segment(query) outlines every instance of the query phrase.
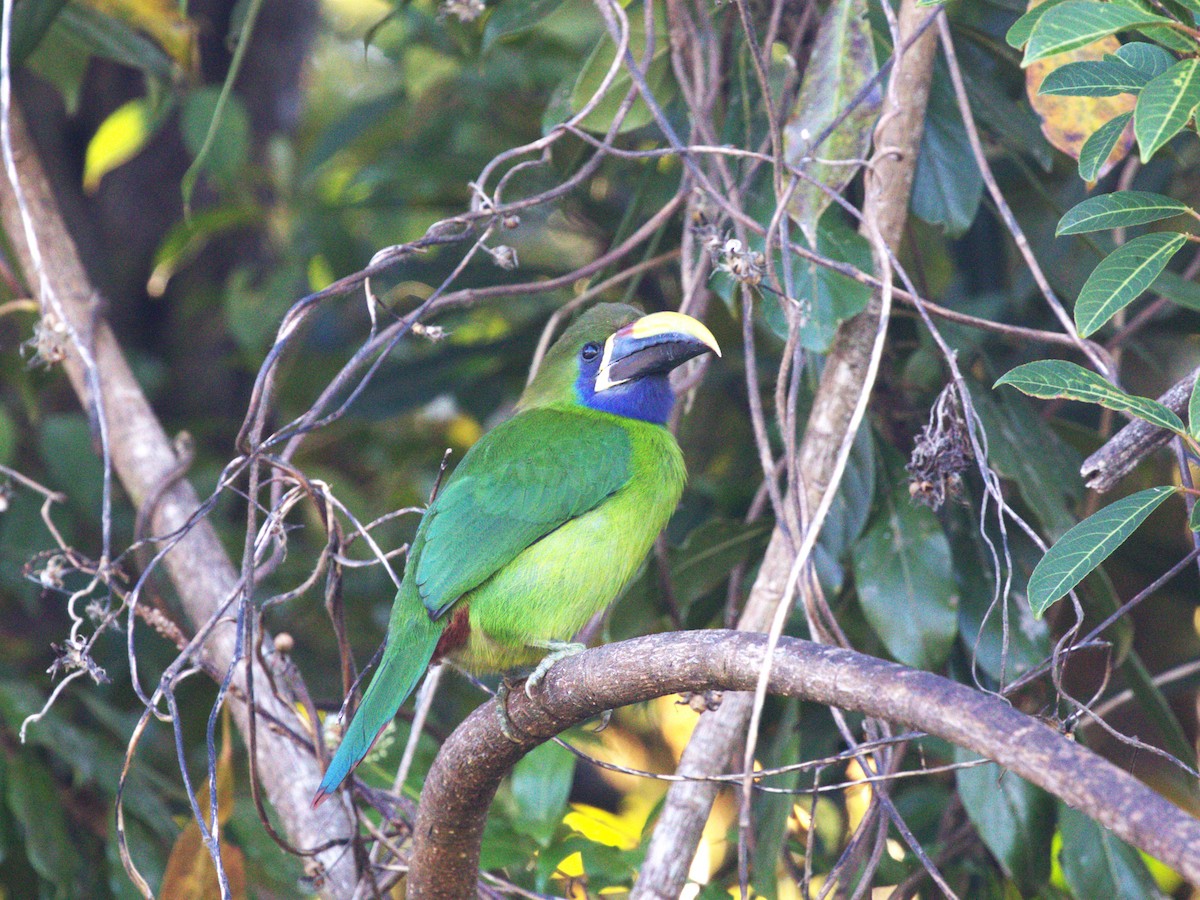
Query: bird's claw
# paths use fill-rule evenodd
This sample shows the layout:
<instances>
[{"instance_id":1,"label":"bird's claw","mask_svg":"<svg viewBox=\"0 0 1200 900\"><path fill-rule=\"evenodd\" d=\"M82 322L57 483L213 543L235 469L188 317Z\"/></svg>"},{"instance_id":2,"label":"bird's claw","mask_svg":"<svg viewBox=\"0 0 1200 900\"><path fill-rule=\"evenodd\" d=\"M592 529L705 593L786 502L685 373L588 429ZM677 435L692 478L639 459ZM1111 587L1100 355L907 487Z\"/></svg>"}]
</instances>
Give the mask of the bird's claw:
<instances>
[{"instance_id":1,"label":"bird's claw","mask_svg":"<svg viewBox=\"0 0 1200 900\"><path fill-rule=\"evenodd\" d=\"M507 713L507 699L510 692L510 687L507 679L502 679L495 693L496 706L500 729L504 737L513 743L519 745L525 743L516 735L518 730Z\"/></svg>"},{"instance_id":2,"label":"bird's claw","mask_svg":"<svg viewBox=\"0 0 1200 900\"><path fill-rule=\"evenodd\" d=\"M543 680L554 664L563 659L586 650L586 645L578 643L568 643L554 642L546 645L546 649L551 651L538 665L526 680L525 685L525 694L531 699Z\"/></svg>"},{"instance_id":3,"label":"bird's claw","mask_svg":"<svg viewBox=\"0 0 1200 900\"><path fill-rule=\"evenodd\" d=\"M592 734L600 734L610 725L614 710L606 709L601 712L599 719L599 723L592 730Z\"/></svg>"}]
</instances>

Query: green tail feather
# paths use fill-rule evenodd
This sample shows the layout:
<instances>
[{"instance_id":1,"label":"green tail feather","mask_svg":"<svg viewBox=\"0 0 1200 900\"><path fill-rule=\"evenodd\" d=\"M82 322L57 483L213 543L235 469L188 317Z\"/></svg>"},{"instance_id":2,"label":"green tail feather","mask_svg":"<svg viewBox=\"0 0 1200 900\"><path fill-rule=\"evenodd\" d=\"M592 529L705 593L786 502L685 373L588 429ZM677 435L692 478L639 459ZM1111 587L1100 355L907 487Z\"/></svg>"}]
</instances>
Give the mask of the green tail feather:
<instances>
[{"instance_id":1,"label":"green tail feather","mask_svg":"<svg viewBox=\"0 0 1200 900\"><path fill-rule=\"evenodd\" d=\"M413 603L406 603L403 596L398 598L393 609L382 661L325 774L314 799L314 806L334 792L367 753L377 737L412 692L427 669L445 626L445 620L432 621L414 591Z\"/></svg>"}]
</instances>

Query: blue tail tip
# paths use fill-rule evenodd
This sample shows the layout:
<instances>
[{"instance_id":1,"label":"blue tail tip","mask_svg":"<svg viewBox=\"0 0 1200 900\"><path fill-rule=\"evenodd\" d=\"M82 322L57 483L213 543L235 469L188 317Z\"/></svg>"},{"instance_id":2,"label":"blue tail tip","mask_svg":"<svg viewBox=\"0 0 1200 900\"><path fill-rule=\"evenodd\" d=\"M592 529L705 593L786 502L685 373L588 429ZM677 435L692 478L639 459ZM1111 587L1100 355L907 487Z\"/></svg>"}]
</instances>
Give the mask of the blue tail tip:
<instances>
[{"instance_id":1,"label":"blue tail tip","mask_svg":"<svg viewBox=\"0 0 1200 900\"><path fill-rule=\"evenodd\" d=\"M326 772L313 798L312 809L318 808L326 799L337 791L349 773L347 769L339 775L335 773L337 759L335 758Z\"/></svg>"}]
</instances>

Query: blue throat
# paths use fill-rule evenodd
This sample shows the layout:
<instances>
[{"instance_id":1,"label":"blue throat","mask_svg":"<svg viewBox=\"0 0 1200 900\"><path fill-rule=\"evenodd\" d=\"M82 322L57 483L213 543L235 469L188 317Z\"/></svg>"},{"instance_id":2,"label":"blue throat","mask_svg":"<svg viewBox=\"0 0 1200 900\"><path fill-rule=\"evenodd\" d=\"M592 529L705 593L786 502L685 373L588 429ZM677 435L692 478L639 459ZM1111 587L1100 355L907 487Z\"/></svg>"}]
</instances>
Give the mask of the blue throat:
<instances>
[{"instance_id":1,"label":"blue throat","mask_svg":"<svg viewBox=\"0 0 1200 900\"><path fill-rule=\"evenodd\" d=\"M666 423L670 415L675 399L667 374L653 374L632 380L598 393L594 392L595 367L583 365L576 383L576 394L582 405L600 411L662 425Z\"/></svg>"}]
</instances>

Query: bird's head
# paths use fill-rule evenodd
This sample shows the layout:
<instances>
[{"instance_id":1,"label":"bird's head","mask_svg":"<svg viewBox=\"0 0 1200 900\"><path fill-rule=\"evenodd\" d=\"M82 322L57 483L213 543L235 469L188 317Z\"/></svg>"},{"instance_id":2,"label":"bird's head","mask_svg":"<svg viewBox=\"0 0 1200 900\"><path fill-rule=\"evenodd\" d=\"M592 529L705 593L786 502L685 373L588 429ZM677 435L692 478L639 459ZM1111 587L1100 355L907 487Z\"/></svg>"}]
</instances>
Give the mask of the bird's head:
<instances>
[{"instance_id":1,"label":"bird's head","mask_svg":"<svg viewBox=\"0 0 1200 900\"><path fill-rule=\"evenodd\" d=\"M669 382L669 372L689 359L710 351L720 354L719 346L710 331L698 320L677 312L661 312L645 315L635 307L624 304L600 304L593 307L568 328L548 352L540 370L523 395L520 405L525 408L570 400L601 411L657 423L666 423L674 398Z\"/></svg>"}]
</instances>

